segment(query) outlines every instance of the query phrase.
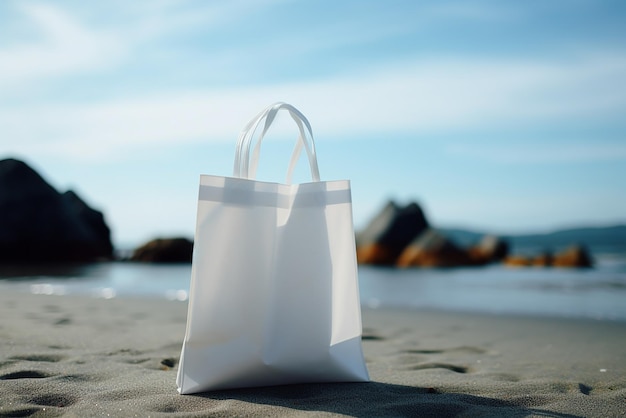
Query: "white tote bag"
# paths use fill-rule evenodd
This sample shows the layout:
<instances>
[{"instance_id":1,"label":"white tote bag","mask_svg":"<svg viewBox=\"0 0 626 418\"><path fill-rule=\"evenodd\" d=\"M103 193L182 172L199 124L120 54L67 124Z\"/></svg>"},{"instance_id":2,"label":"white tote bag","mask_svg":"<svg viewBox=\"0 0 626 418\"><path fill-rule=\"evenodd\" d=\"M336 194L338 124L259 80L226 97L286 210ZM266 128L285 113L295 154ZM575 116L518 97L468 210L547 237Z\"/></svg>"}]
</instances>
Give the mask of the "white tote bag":
<instances>
[{"instance_id":1,"label":"white tote bag","mask_svg":"<svg viewBox=\"0 0 626 418\"><path fill-rule=\"evenodd\" d=\"M313 382L369 381L361 346L361 322L350 188L349 181L320 181L311 127L305 117L291 105L277 102L263 111L248 124L239 137L233 178L201 175L187 325L177 378L178 391L183 394L222 389ZM254 180L262 140L279 110L286 110L298 126L299 135L288 172L287 185ZM307 154L314 182L290 185L292 173L303 146ZM263 129L250 161L250 147L256 128L263 123Z\"/></svg>"}]
</instances>

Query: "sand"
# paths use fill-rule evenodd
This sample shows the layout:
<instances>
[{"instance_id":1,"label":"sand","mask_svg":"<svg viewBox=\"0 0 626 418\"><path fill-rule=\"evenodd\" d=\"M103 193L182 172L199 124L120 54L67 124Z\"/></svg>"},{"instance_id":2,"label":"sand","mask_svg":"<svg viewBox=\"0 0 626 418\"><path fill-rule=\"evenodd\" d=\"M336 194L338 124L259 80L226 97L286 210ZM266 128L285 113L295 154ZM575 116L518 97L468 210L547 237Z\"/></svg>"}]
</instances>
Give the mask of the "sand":
<instances>
[{"instance_id":1,"label":"sand","mask_svg":"<svg viewBox=\"0 0 626 418\"><path fill-rule=\"evenodd\" d=\"M45 416L139 416L380 416L609 417L626 417L626 323L400 310L363 310L364 349L372 383L313 384L235 390L180 396L176 390L175 378L186 319L186 302L143 299L96 299L88 297L34 295L8 291L0 295L0 417Z\"/></svg>"}]
</instances>

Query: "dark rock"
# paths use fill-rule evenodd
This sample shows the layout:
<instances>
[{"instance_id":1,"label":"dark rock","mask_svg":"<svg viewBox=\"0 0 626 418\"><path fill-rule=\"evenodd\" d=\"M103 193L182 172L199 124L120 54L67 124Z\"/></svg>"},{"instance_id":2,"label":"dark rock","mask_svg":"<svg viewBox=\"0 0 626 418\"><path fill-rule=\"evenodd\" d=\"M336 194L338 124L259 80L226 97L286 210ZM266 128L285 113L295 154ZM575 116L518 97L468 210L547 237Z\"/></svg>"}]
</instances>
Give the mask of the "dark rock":
<instances>
[{"instance_id":1,"label":"dark rock","mask_svg":"<svg viewBox=\"0 0 626 418\"><path fill-rule=\"evenodd\" d=\"M391 200L374 218L364 230L357 234L357 257L360 264L394 265L406 246L428 227L428 223L421 208L415 202L401 208Z\"/></svg>"},{"instance_id":2,"label":"dark rock","mask_svg":"<svg viewBox=\"0 0 626 418\"><path fill-rule=\"evenodd\" d=\"M554 259L552 265L556 267L592 267L592 261L590 256L587 250L584 246L580 245L573 245L563 251L558 253L554 255Z\"/></svg>"},{"instance_id":3,"label":"dark rock","mask_svg":"<svg viewBox=\"0 0 626 418\"><path fill-rule=\"evenodd\" d=\"M173 358L164 358L160 363L160 369L163 370L168 370L175 367L176 363L177 363L177 359Z\"/></svg>"},{"instance_id":4,"label":"dark rock","mask_svg":"<svg viewBox=\"0 0 626 418\"><path fill-rule=\"evenodd\" d=\"M161 361L162 366L163 365L171 368L175 366L176 362L176 359L172 358L166 358Z\"/></svg>"},{"instance_id":5,"label":"dark rock","mask_svg":"<svg viewBox=\"0 0 626 418\"><path fill-rule=\"evenodd\" d=\"M113 249L110 237L110 231L104 220L102 213L88 207L75 193L70 191L60 194L37 173L24 162L13 159L0 160L0 262L85 262L100 259L110 259L113 255Z\"/></svg>"},{"instance_id":6,"label":"dark rock","mask_svg":"<svg viewBox=\"0 0 626 418\"><path fill-rule=\"evenodd\" d=\"M472 264L472 260L467 252L459 247L438 231L429 228L407 246L398 259L397 264L400 267L454 267Z\"/></svg>"},{"instance_id":7,"label":"dark rock","mask_svg":"<svg viewBox=\"0 0 626 418\"><path fill-rule=\"evenodd\" d=\"M130 259L132 261L163 263L177 263L186 262L190 263L192 259L193 246L193 242L185 238L169 238L167 239L155 239L150 241L134 250L133 254Z\"/></svg>"}]
</instances>

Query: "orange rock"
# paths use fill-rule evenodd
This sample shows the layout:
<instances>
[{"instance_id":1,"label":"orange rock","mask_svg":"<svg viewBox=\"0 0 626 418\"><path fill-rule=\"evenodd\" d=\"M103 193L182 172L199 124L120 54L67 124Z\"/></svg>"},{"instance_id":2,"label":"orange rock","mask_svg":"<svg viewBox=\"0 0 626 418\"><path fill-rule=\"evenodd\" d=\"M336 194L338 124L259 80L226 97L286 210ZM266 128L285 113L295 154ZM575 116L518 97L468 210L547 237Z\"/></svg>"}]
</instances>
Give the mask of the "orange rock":
<instances>
[{"instance_id":1,"label":"orange rock","mask_svg":"<svg viewBox=\"0 0 626 418\"><path fill-rule=\"evenodd\" d=\"M390 200L370 222L367 227L356 235L357 253L358 262L362 264L389 265L394 265L399 256L409 243L416 237L429 225L421 208L415 202L404 206L400 206Z\"/></svg>"},{"instance_id":2,"label":"orange rock","mask_svg":"<svg viewBox=\"0 0 626 418\"><path fill-rule=\"evenodd\" d=\"M458 247L450 240L434 229L427 229L401 253L396 264L399 267L453 267L471 264L470 256L463 250Z\"/></svg>"},{"instance_id":3,"label":"orange rock","mask_svg":"<svg viewBox=\"0 0 626 418\"><path fill-rule=\"evenodd\" d=\"M557 254L554 257L553 265L557 267L592 267L592 261L590 256L586 248L580 245L574 245Z\"/></svg>"},{"instance_id":4,"label":"orange rock","mask_svg":"<svg viewBox=\"0 0 626 418\"><path fill-rule=\"evenodd\" d=\"M356 251L358 263L362 264L383 265L393 265L396 260L396 252L394 249L375 243L373 244L357 247L357 251Z\"/></svg>"},{"instance_id":5,"label":"orange rock","mask_svg":"<svg viewBox=\"0 0 626 418\"><path fill-rule=\"evenodd\" d=\"M523 256L516 255L514 256L509 256L505 258L503 262L506 266L513 267L523 267L530 266L532 261L528 258Z\"/></svg>"}]
</instances>

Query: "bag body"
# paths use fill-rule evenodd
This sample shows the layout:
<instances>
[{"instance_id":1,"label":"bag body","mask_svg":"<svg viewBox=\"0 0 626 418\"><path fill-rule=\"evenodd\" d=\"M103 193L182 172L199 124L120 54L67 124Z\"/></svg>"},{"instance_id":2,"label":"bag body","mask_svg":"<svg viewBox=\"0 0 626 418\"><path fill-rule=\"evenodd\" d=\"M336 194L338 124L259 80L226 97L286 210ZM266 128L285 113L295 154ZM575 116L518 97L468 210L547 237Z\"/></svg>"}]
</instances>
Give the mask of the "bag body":
<instances>
[{"instance_id":1,"label":"bag body","mask_svg":"<svg viewBox=\"0 0 626 418\"><path fill-rule=\"evenodd\" d=\"M361 347L361 323L350 185L348 181L317 181L301 184L282 184L258 181L250 178L256 169L256 161L248 171L248 145L240 138L237 150L235 178L201 175L187 325L177 380L179 392L183 394L222 389L310 382L369 381ZM253 131L261 120L266 120L265 132L273 120L272 113L285 108L305 126L309 126L305 118L290 105L278 102L261 113L247 129ZM302 129L292 160L297 159L302 146L315 158L312 136L306 144ZM311 167L314 180L317 167Z\"/></svg>"}]
</instances>

